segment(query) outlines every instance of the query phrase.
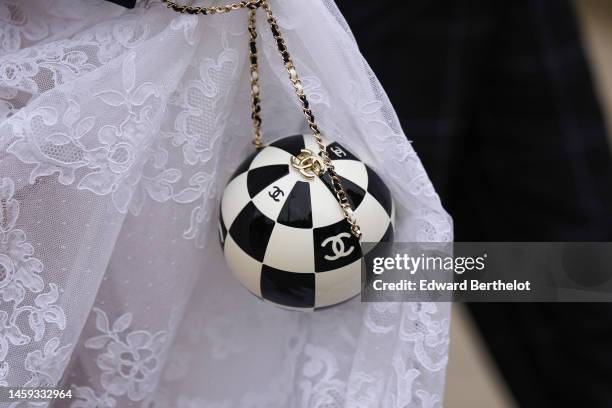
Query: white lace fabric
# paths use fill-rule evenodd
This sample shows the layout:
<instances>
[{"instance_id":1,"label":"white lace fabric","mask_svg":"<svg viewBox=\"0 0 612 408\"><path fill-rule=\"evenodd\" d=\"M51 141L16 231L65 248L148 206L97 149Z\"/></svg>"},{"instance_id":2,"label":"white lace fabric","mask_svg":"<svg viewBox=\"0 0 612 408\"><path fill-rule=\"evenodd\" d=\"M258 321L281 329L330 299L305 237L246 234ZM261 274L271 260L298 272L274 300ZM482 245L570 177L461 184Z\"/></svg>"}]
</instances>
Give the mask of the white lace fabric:
<instances>
[{"instance_id":1,"label":"white lace fabric","mask_svg":"<svg viewBox=\"0 0 612 408\"><path fill-rule=\"evenodd\" d=\"M103 1L46 0L2 0L0 12L0 386L73 386L74 399L54 402L53 407L307 408L441 407L448 345L449 305L431 303L360 303L358 298L337 307L308 314L281 310L256 299L240 286L227 269L217 239L217 207L226 179L251 149L246 12L204 17L177 15L151 0L130 11ZM342 143L376 169L389 186L397 204L397 241L452 241L452 225L379 84L362 57L341 15L331 0L280 0L271 1L315 114L326 137ZM262 103L265 141L303 131L305 124L262 14L259 18ZM38 406L0 403L4 406Z\"/></svg>"}]
</instances>

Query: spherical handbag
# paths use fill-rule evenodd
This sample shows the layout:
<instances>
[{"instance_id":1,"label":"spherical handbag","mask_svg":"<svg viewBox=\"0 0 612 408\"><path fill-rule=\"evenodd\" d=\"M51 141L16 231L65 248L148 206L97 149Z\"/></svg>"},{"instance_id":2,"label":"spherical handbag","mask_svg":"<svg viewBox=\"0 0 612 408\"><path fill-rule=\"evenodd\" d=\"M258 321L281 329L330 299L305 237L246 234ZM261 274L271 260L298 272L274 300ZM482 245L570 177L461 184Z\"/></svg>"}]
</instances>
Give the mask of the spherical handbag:
<instances>
[{"instance_id":1,"label":"spherical handbag","mask_svg":"<svg viewBox=\"0 0 612 408\"><path fill-rule=\"evenodd\" d=\"M245 160L232 177L223 194L219 222L220 238L228 265L240 282L256 296L283 307L309 310L331 306L352 298L361 291L361 260L364 255L359 240L353 233L339 206L329 173L325 173L319 177L306 177L295 158L307 151L316 151L317 146L312 135L298 135L281 139L272 143ZM361 240L365 242L389 242L393 240L394 217L394 204L388 189L376 173L338 143L327 144L328 154L345 190L361 231Z\"/></svg>"}]
</instances>

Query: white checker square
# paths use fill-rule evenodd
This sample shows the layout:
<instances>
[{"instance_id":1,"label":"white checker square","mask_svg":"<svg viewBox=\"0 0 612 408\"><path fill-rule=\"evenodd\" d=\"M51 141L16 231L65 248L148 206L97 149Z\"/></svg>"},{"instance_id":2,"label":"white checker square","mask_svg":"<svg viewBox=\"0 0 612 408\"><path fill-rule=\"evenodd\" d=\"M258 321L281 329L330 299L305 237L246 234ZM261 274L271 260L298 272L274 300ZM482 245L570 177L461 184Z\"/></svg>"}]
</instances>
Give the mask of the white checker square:
<instances>
[{"instance_id":1,"label":"white checker square","mask_svg":"<svg viewBox=\"0 0 612 408\"><path fill-rule=\"evenodd\" d=\"M241 249L233 239L230 234L227 234L224 249L225 257L228 265L240 282L250 291L261 298L261 290L260 283L262 264L250 256Z\"/></svg>"},{"instance_id":2,"label":"white checker square","mask_svg":"<svg viewBox=\"0 0 612 408\"><path fill-rule=\"evenodd\" d=\"M390 217L379 202L370 194L368 192L359 206L355 211L354 214L363 234L361 238L363 242L377 242L381 240L388 228L390 223ZM366 214L363 216L360 214Z\"/></svg>"},{"instance_id":3,"label":"white checker square","mask_svg":"<svg viewBox=\"0 0 612 408\"><path fill-rule=\"evenodd\" d=\"M276 269L302 273L311 273L315 270L314 259L314 252L313 233L311 229L305 228L295 228L276 223L272 232L266 251L264 259L265 264Z\"/></svg>"},{"instance_id":4,"label":"white checker square","mask_svg":"<svg viewBox=\"0 0 612 408\"><path fill-rule=\"evenodd\" d=\"M230 182L227 186L222 198L221 211L223 217L223 221L228 231L232 223L238 215L250 201L250 197L248 193L247 182L247 172L241 174L232 180Z\"/></svg>"},{"instance_id":5,"label":"white checker square","mask_svg":"<svg viewBox=\"0 0 612 408\"><path fill-rule=\"evenodd\" d=\"M315 308L330 306L349 299L360 293L361 289L361 258L354 262L341 268L315 274Z\"/></svg>"},{"instance_id":6,"label":"white checker square","mask_svg":"<svg viewBox=\"0 0 612 408\"><path fill-rule=\"evenodd\" d=\"M320 179L316 178L309 182L310 186L311 202L313 210L312 214L313 220L313 228L323 227L334 224L343 219L343 214L335 196Z\"/></svg>"},{"instance_id":7,"label":"white checker square","mask_svg":"<svg viewBox=\"0 0 612 408\"><path fill-rule=\"evenodd\" d=\"M269 187L264 189L253 198L253 202L258 209L260 211L270 219L276 221L278 216L297 181L300 181L299 175L289 171L289 174L274 182ZM275 193L275 186L281 190L283 195L277 193L277 201L270 195Z\"/></svg>"},{"instance_id":8,"label":"white checker square","mask_svg":"<svg viewBox=\"0 0 612 408\"><path fill-rule=\"evenodd\" d=\"M279 148L272 146L267 146L259 152L250 164L249 169L253 169L265 166L277 165L282 164L290 165L291 154Z\"/></svg>"},{"instance_id":9,"label":"white checker square","mask_svg":"<svg viewBox=\"0 0 612 408\"><path fill-rule=\"evenodd\" d=\"M349 180L365 190L367 190L368 184L368 176L366 166L361 162L353 160L334 160L333 163L337 173L341 176Z\"/></svg>"}]
</instances>

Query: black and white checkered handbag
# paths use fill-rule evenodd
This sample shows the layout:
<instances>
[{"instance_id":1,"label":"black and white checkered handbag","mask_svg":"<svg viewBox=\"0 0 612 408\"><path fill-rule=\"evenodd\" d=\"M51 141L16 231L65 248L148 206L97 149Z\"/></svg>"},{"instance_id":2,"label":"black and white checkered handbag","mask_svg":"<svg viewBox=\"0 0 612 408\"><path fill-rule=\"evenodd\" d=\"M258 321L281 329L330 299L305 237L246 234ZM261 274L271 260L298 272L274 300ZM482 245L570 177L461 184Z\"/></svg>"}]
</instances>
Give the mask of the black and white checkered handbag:
<instances>
[{"instance_id":1,"label":"black and white checkered handbag","mask_svg":"<svg viewBox=\"0 0 612 408\"><path fill-rule=\"evenodd\" d=\"M316 145L312 135L298 135L281 139L272 143L245 160L232 177L223 194L219 223L220 238L228 265L242 284L256 296L283 307L309 310L331 306L352 298L361 291L361 261L364 254L358 238L353 234L339 207L329 175L306 179L290 163L291 157L297 156L302 149L316 150ZM346 191L362 233L361 240L365 242L389 242L393 240L394 217L394 204L388 189L376 173L338 143L327 144L329 155Z\"/></svg>"}]
</instances>

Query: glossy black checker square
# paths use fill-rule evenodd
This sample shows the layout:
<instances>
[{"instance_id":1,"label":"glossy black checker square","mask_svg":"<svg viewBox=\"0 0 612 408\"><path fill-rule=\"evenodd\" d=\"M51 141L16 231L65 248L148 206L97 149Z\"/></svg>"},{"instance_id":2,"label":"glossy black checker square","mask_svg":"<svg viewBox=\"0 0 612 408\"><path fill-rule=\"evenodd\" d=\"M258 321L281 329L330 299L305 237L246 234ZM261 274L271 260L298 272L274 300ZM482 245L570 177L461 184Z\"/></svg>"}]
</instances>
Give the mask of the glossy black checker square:
<instances>
[{"instance_id":1,"label":"glossy black checker square","mask_svg":"<svg viewBox=\"0 0 612 408\"><path fill-rule=\"evenodd\" d=\"M228 232L224 222L223 219L221 208L219 209L219 213L218 230L220 243L222 248L224 248L225 244L225 240Z\"/></svg>"},{"instance_id":2,"label":"glossy black checker square","mask_svg":"<svg viewBox=\"0 0 612 408\"><path fill-rule=\"evenodd\" d=\"M250 201L243 209L232 223L230 230L230 235L241 249L259 262L263 262L267 246L276 221L269 219Z\"/></svg>"},{"instance_id":3,"label":"glossy black checker square","mask_svg":"<svg viewBox=\"0 0 612 408\"><path fill-rule=\"evenodd\" d=\"M260 283L261 294L263 298L272 302L290 307L303 308L314 307L315 301L315 277L314 273L297 273L284 271L273 268L264 264L262 268Z\"/></svg>"},{"instance_id":4,"label":"glossy black checker square","mask_svg":"<svg viewBox=\"0 0 612 408\"><path fill-rule=\"evenodd\" d=\"M294 156L297 156L301 151L301 150L305 148L304 135L296 135L284 138L283 138L271 144L270 146L276 147L285 151L289 153Z\"/></svg>"},{"instance_id":5,"label":"glossy black checker square","mask_svg":"<svg viewBox=\"0 0 612 408\"><path fill-rule=\"evenodd\" d=\"M312 212L311 199L310 184L307 182L298 181L294 186L292 190L287 197L277 219L278 222L284 225L295 228L312 228L313 223L312 218Z\"/></svg>"},{"instance_id":6,"label":"glossy black checker square","mask_svg":"<svg viewBox=\"0 0 612 408\"><path fill-rule=\"evenodd\" d=\"M247 186L250 198L254 198L258 193L289 173L289 165L278 164L280 165L276 165L262 166L248 171L247 178Z\"/></svg>"},{"instance_id":7,"label":"glossy black checker square","mask_svg":"<svg viewBox=\"0 0 612 408\"><path fill-rule=\"evenodd\" d=\"M315 264L315 272L323 272L337 269L350 264L360 258L361 258L362 252L359 239L352 234L350 228L350 224L344 219L333 224L323 227L313 229Z\"/></svg>"},{"instance_id":8,"label":"glossy black checker square","mask_svg":"<svg viewBox=\"0 0 612 408\"><path fill-rule=\"evenodd\" d=\"M367 189L368 193L372 195L383 207L387 213L387 214L391 215L392 211L392 197L390 192L388 188L382 180L377 173L367 166L366 166L368 177L368 185Z\"/></svg>"},{"instance_id":9,"label":"glossy black checker square","mask_svg":"<svg viewBox=\"0 0 612 408\"><path fill-rule=\"evenodd\" d=\"M353 160L358 161L360 160L349 151L338 143L334 142L327 146L327 151L329 156L331 160Z\"/></svg>"},{"instance_id":10,"label":"glossy black checker square","mask_svg":"<svg viewBox=\"0 0 612 408\"><path fill-rule=\"evenodd\" d=\"M366 193L365 190L360 187L356 184L349 180L339 175L338 176L347 194L350 203L352 208L355 209L360 205L364 198ZM329 172L325 172L320 178L321 180L332 194L335 198L335 191Z\"/></svg>"}]
</instances>

